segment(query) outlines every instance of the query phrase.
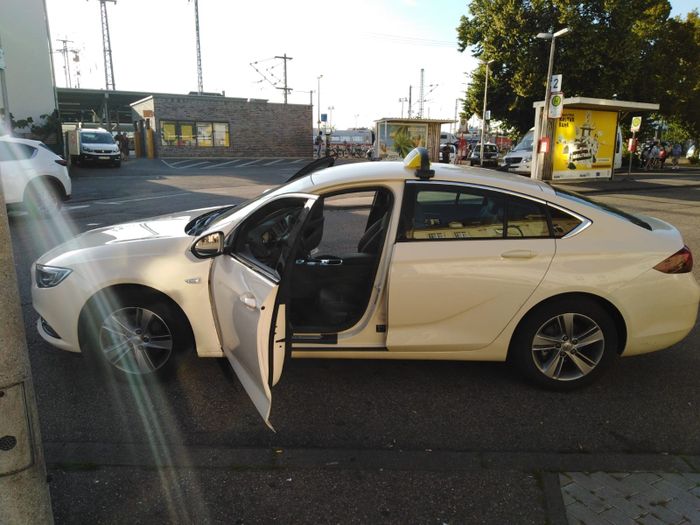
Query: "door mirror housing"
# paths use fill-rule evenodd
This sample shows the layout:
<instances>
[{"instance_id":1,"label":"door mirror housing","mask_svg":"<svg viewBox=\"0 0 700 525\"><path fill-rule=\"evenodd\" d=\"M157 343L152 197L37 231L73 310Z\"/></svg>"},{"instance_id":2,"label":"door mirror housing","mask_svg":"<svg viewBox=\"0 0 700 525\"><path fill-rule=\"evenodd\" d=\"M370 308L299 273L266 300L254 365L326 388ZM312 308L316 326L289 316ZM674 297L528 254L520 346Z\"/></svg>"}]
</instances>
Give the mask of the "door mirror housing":
<instances>
[{"instance_id":1,"label":"door mirror housing","mask_svg":"<svg viewBox=\"0 0 700 525\"><path fill-rule=\"evenodd\" d=\"M224 234L221 232L212 232L198 239L193 245L191 250L195 257L202 259L214 258L224 253Z\"/></svg>"}]
</instances>

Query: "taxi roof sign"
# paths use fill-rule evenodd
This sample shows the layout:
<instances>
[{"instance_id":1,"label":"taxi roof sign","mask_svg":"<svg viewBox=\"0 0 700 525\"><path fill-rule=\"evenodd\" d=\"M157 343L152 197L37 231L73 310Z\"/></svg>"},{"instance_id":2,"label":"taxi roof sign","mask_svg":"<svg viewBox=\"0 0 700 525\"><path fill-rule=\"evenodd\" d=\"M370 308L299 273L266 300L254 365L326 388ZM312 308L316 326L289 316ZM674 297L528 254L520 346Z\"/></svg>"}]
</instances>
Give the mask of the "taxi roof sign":
<instances>
[{"instance_id":1,"label":"taxi roof sign","mask_svg":"<svg viewBox=\"0 0 700 525\"><path fill-rule=\"evenodd\" d=\"M428 179L434 176L435 172L430 167L429 151L423 147L416 147L404 158L404 167L411 169L415 169L415 176L421 179Z\"/></svg>"}]
</instances>

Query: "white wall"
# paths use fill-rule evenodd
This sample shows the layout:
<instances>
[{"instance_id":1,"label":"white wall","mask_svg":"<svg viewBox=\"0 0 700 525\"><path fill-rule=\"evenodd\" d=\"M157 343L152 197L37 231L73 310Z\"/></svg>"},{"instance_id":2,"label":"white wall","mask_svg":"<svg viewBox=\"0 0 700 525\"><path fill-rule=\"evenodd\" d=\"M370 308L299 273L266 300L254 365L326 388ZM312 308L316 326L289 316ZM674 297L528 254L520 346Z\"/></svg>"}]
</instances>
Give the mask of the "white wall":
<instances>
[{"instance_id":1,"label":"white wall","mask_svg":"<svg viewBox=\"0 0 700 525\"><path fill-rule=\"evenodd\" d=\"M56 107L56 102L52 69L50 40L44 0L0 0L0 37L1 45L5 52L6 69L5 74L9 110L17 121L31 116L37 123L41 114L50 114ZM28 130L13 130L18 134Z\"/></svg>"}]
</instances>

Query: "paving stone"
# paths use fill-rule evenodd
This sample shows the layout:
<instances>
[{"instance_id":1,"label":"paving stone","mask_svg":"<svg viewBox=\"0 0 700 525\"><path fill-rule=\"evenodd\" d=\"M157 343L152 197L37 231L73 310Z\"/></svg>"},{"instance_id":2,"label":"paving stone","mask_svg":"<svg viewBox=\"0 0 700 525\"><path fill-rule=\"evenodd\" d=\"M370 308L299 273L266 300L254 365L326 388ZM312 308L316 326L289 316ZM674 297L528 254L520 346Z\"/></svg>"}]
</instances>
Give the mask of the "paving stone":
<instances>
[{"instance_id":1,"label":"paving stone","mask_svg":"<svg viewBox=\"0 0 700 525\"><path fill-rule=\"evenodd\" d=\"M599 514L599 516L604 522L609 523L613 525L636 525L636 521L630 517L617 507L611 507Z\"/></svg>"},{"instance_id":2,"label":"paving stone","mask_svg":"<svg viewBox=\"0 0 700 525\"><path fill-rule=\"evenodd\" d=\"M635 519L644 514L645 512L643 508L625 498L612 498L606 502L614 507L619 509L632 519Z\"/></svg>"},{"instance_id":3,"label":"paving stone","mask_svg":"<svg viewBox=\"0 0 700 525\"><path fill-rule=\"evenodd\" d=\"M669 525L650 514L647 514L643 516L636 519L637 523L641 525Z\"/></svg>"},{"instance_id":4,"label":"paving stone","mask_svg":"<svg viewBox=\"0 0 700 525\"><path fill-rule=\"evenodd\" d=\"M576 502L566 507L568 520L570 525L577 525L581 524L586 525L609 525L609 523L605 521L597 514L583 504Z\"/></svg>"},{"instance_id":5,"label":"paving stone","mask_svg":"<svg viewBox=\"0 0 700 525\"><path fill-rule=\"evenodd\" d=\"M700 498L671 484L664 480L654 485L657 489L665 494L669 494L673 498L672 502L679 502L683 507L687 509L687 513L692 515L694 511L700 519Z\"/></svg>"},{"instance_id":6,"label":"paving stone","mask_svg":"<svg viewBox=\"0 0 700 525\"><path fill-rule=\"evenodd\" d=\"M697 486L698 482L700 479L700 475L694 475L699 479L693 479L693 476L684 474L672 473L662 473L661 478L683 490L688 491L693 488Z\"/></svg>"}]
</instances>

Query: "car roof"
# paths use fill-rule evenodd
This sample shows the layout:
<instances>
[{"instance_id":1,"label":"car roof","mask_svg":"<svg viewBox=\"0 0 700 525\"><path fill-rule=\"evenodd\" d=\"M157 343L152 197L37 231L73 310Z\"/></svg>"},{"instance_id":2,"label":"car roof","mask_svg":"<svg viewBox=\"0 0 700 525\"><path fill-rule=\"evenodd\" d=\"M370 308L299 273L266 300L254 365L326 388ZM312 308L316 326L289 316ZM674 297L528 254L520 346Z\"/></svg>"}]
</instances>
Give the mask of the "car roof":
<instances>
[{"instance_id":1,"label":"car roof","mask_svg":"<svg viewBox=\"0 0 700 525\"><path fill-rule=\"evenodd\" d=\"M435 172L434 176L429 180L437 182L455 182L486 186L522 193L540 198L544 195L554 195L554 191L548 184L518 175L478 169L460 165L431 163L431 167ZM361 182L384 182L419 181L414 169L405 168L402 161L375 161L343 164L315 172L309 176L314 186L328 186L350 184Z\"/></svg>"},{"instance_id":2,"label":"car roof","mask_svg":"<svg viewBox=\"0 0 700 525\"><path fill-rule=\"evenodd\" d=\"M5 136L0 136L0 141L4 141L20 143L29 145L33 146L37 146L40 142L40 141L7 135L3 135Z\"/></svg>"}]
</instances>

